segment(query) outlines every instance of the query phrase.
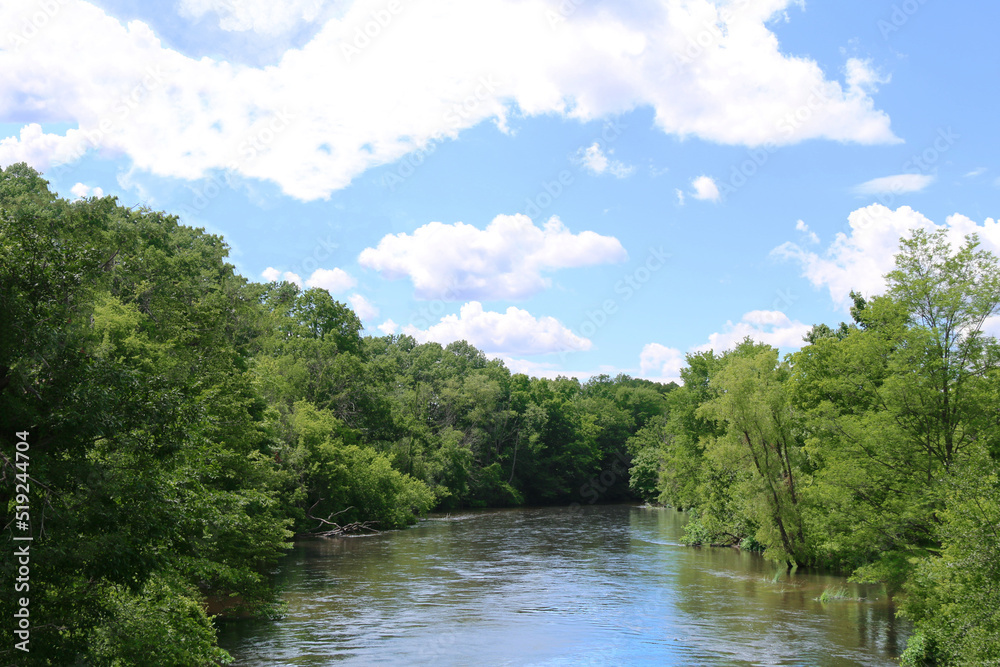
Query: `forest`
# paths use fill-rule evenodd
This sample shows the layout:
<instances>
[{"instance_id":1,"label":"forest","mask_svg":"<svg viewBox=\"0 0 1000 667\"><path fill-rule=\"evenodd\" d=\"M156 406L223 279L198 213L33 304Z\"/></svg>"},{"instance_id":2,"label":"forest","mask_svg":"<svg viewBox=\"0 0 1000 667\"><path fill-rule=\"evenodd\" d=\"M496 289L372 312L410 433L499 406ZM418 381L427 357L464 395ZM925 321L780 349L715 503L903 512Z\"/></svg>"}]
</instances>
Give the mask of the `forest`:
<instances>
[{"instance_id":1,"label":"forest","mask_svg":"<svg viewBox=\"0 0 1000 667\"><path fill-rule=\"evenodd\" d=\"M0 170L0 492L6 511L1 612L9 621L30 597L31 653L19 652L9 640L0 649L3 664L66 665L168 665L224 665L232 660L216 643L215 614L280 617L282 604L270 578L295 536L404 528L431 510L643 500L688 511L687 542L754 550L785 567L817 567L883 586L915 628L901 661L907 665L1000 664L1000 345L982 331L1000 308L1000 265L971 238L953 248L941 232L916 231L903 240L884 296L853 295L850 323L814 326L800 350L789 355L748 339L732 350L688 354L680 386L623 376L545 379L516 374L466 342L418 344L411 336L367 336L354 312L321 289L247 281L230 265L225 241L161 212L121 206L113 196L69 201L53 195L42 175L22 163ZM15 514L30 506L30 588L14 594L18 571Z\"/></svg>"}]
</instances>

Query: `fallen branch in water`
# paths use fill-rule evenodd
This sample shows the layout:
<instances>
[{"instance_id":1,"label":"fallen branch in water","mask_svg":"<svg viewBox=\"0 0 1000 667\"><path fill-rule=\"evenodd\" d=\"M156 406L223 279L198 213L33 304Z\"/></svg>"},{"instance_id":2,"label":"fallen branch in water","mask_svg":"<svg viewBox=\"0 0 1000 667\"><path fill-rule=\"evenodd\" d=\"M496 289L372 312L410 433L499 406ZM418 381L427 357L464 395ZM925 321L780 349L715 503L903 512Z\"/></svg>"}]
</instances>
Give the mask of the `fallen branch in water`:
<instances>
[{"instance_id":1,"label":"fallen branch in water","mask_svg":"<svg viewBox=\"0 0 1000 667\"><path fill-rule=\"evenodd\" d=\"M367 530L369 534L376 534L381 532L373 528L379 522L375 521L357 521L342 525L330 520L334 517L355 508L351 506L338 512L331 512L326 519L312 515L312 510L324 499L320 498L306 512L306 517L320 522L313 532L299 533L300 536L318 536L329 537L360 533ZM324 526L330 526L324 530L318 530Z\"/></svg>"},{"instance_id":2,"label":"fallen branch in water","mask_svg":"<svg viewBox=\"0 0 1000 667\"><path fill-rule=\"evenodd\" d=\"M328 530L310 533L306 535L327 537L340 536L359 533L367 531L367 534L377 534L380 532L371 526L377 525L377 521L365 521L363 522L354 522L343 525L333 524L334 528Z\"/></svg>"}]
</instances>

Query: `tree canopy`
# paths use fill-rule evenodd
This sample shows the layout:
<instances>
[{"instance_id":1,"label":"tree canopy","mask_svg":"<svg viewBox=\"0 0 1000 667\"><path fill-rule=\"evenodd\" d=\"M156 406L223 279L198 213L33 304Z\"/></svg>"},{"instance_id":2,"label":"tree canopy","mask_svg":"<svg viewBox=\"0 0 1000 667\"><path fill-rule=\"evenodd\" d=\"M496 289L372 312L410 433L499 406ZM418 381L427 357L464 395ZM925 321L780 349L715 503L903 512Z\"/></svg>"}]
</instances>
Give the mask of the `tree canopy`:
<instances>
[{"instance_id":1,"label":"tree canopy","mask_svg":"<svg viewBox=\"0 0 1000 667\"><path fill-rule=\"evenodd\" d=\"M1000 348L984 328L1000 308L1000 267L972 236L953 249L942 232L917 231L902 241L883 296L852 295L851 322L813 327L800 350L790 355L748 339L732 350L690 353L679 388L623 375L548 379L515 374L465 341L418 344L411 336L366 336L355 312L323 290L249 282L233 269L224 240L157 211L123 208L112 196L68 202L53 195L40 174L20 163L0 171L0 497L12 516L19 504L14 481L30 486L31 581L32 652L21 656L7 643L0 657L29 664L210 665L230 660L215 642L214 614L281 615L281 606L269 576L295 536L402 528L429 510L531 504L583 504L639 498L688 510L687 542L751 548L780 563L822 567L884 586L916 628L902 659L906 665L997 664L1000 659L1000 411ZM22 436L29 447L30 465L13 454ZM0 568L9 582L15 577L16 561L3 558ZM0 612L11 618L17 602L0 595ZM3 536L12 554L14 531L9 525Z\"/></svg>"}]
</instances>

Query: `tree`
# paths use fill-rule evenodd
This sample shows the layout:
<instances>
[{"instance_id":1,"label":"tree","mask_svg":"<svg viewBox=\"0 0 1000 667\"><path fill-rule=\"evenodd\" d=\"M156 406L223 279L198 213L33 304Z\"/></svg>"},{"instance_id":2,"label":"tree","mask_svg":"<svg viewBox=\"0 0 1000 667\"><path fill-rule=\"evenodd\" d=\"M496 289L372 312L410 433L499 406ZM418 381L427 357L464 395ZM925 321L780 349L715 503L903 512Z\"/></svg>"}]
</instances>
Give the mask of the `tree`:
<instances>
[{"instance_id":1,"label":"tree","mask_svg":"<svg viewBox=\"0 0 1000 667\"><path fill-rule=\"evenodd\" d=\"M1000 665L1000 481L997 474L997 461L989 456L983 447L948 477L945 508L938 514L941 524L938 533L944 541L941 556L921 560L907 586L901 613L915 622L915 633L908 642L901 663L911 667L926 665Z\"/></svg>"},{"instance_id":2,"label":"tree","mask_svg":"<svg viewBox=\"0 0 1000 667\"><path fill-rule=\"evenodd\" d=\"M779 363L777 349L754 343L749 338L724 356L722 367L710 381L717 395L699 408L699 414L726 423L726 433L709 441L705 454L718 468L735 467L756 472L731 488L741 506L741 513L753 519L759 528L753 538L767 549L764 555L796 565L809 562L808 547L801 509L801 493L798 484L802 456L801 445L796 436L795 417L788 398L786 383L789 376L789 366Z\"/></svg>"},{"instance_id":3,"label":"tree","mask_svg":"<svg viewBox=\"0 0 1000 667\"><path fill-rule=\"evenodd\" d=\"M918 558L936 554L941 539L937 531L945 501L945 482L966 461L976 443L996 443L996 411L982 409L994 401L995 385L991 378L997 366L996 342L982 334L982 324L1000 305L1000 274L995 257L977 249L977 238L968 236L964 245L953 253L942 231L931 233L920 230L901 242L895 270L887 274L888 294L865 302L856 300L855 319L859 325L842 338L824 338L801 350L792 358L797 405L809 414L807 452L817 467L815 492L817 532L827 537L816 547L829 561L852 569L859 580L882 581L895 591L907 580Z\"/></svg>"}]
</instances>

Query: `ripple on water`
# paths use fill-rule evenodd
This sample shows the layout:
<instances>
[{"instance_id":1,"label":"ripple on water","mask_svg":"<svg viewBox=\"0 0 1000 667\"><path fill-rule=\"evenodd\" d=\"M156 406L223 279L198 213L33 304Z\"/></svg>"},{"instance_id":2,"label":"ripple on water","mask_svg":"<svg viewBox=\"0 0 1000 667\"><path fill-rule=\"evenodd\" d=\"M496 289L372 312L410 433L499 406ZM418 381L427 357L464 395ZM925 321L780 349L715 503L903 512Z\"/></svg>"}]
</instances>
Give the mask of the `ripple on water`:
<instances>
[{"instance_id":1,"label":"ripple on water","mask_svg":"<svg viewBox=\"0 0 1000 667\"><path fill-rule=\"evenodd\" d=\"M223 625L219 639L241 665L322 665L335 664L468 665L890 665L907 632L884 603L848 601L826 604L816 601L826 586L845 584L842 579L810 573L788 576L755 555L728 549L697 549L679 546L685 516L677 512L608 505L571 512L558 508L471 512L429 518L410 530L386 533L362 540L321 540L302 542L283 563L279 577L289 609L286 618L274 623L230 622Z\"/></svg>"}]
</instances>

